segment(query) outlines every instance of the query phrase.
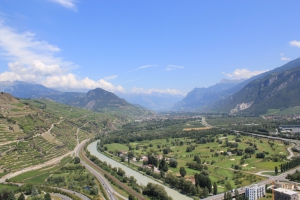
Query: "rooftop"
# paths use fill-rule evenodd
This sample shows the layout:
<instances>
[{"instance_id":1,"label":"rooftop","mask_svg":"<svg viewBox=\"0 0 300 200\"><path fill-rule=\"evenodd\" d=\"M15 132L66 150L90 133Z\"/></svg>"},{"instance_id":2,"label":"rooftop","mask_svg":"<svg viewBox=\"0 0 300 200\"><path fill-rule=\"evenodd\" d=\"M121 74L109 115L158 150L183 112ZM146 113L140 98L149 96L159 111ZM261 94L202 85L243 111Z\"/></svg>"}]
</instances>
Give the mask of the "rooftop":
<instances>
[{"instance_id":1,"label":"rooftop","mask_svg":"<svg viewBox=\"0 0 300 200\"><path fill-rule=\"evenodd\" d=\"M273 189L276 191L281 193L290 194L288 195L299 194L296 192L291 190L280 188L276 188L278 189Z\"/></svg>"}]
</instances>

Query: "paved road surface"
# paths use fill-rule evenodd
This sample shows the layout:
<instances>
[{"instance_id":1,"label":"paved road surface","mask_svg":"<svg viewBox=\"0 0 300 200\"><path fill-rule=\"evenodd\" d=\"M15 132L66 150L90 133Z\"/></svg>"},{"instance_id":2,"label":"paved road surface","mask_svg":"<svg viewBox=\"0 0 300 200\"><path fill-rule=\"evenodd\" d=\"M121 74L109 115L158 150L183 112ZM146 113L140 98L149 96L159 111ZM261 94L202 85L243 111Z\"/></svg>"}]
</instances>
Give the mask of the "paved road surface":
<instances>
[{"instance_id":1,"label":"paved road surface","mask_svg":"<svg viewBox=\"0 0 300 200\"><path fill-rule=\"evenodd\" d=\"M115 194L116 194L122 198L126 200L127 198L124 197L116 192L110 185L102 175L97 171L86 163L81 159L81 164L86 167L86 169L90 171L100 182L103 186L107 193L110 200L117 200L116 196L115 198L114 195ZM76 156L80 157L79 156L80 150L81 150L86 142L86 140L83 144L83 141L76 150L75 152Z\"/></svg>"},{"instance_id":2,"label":"paved road surface","mask_svg":"<svg viewBox=\"0 0 300 200\"><path fill-rule=\"evenodd\" d=\"M77 196L83 200L91 200L91 199L84 195L75 191L70 190L62 188L56 188L61 190L65 192L67 192L73 194Z\"/></svg>"},{"instance_id":3,"label":"paved road surface","mask_svg":"<svg viewBox=\"0 0 300 200\"><path fill-rule=\"evenodd\" d=\"M73 200L69 197L58 193L50 193L51 197L57 197L63 200Z\"/></svg>"}]
</instances>

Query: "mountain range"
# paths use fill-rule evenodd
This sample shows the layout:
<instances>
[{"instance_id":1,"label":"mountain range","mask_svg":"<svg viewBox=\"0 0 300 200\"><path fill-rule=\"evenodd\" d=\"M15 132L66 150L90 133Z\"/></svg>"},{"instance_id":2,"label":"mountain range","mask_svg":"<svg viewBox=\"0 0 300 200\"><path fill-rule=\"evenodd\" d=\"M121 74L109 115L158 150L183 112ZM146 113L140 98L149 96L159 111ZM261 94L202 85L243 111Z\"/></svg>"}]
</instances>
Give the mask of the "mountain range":
<instances>
[{"instance_id":1,"label":"mountain range","mask_svg":"<svg viewBox=\"0 0 300 200\"><path fill-rule=\"evenodd\" d=\"M148 94L130 94L118 93L118 96L111 92L98 88L91 90L86 93L76 92L61 92L57 90L48 88L38 84L19 81L10 82L8 81L0 82L0 91L8 92L16 97L23 98L47 98L60 103L76 106L100 112L118 112L124 114L130 113L133 115L147 114L152 113L146 109L161 111L171 110L176 111L197 111L224 112L233 114L242 113L257 115L266 113L268 109L283 109L300 105L300 94L299 90L300 70L300 57L282 66L250 78L245 80L224 80L214 85L207 88L195 88L187 94L183 99L181 95L173 95L156 93Z\"/></svg>"},{"instance_id":2,"label":"mountain range","mask_svg":"<svg viewBox=\"0 0 300 200\"><path fill-rule=\"evenodd\" d=\"M56 102L74 106L83 108L99 112L111 112L131 116L135 116L152 114L154 113L140 106L135 106L129 103L125 100L120 98L113 93L102 89L98 88L91 90L86 93L74 92L61 92L57 90L51 89L39 84L19 81L9 82L10 81L0 82L0 89L1 91L9 93L15 97L20 98L30 98L34 99L43 98L55 101Z\"/></svg>"},{"instance_id":3,"label":"mountain range","mask_svg":"<svg viewBox=\"0 0 300 200\"><path fill-rule=\"evenodd\" d=\"M207 88L195 88L191 91L180 101L175 104L172 109L175 110L203 110L207 109L210 104L220 99L222 99L234 93L236 91L234 90L229 90L231 89L235 86L243 81L244 80L231 80L223 79L222 81L214 85Z\"/></svg>"},{"instance_id":4,"label":"mountain range","mask_svg":"<svg viewBox=\"0 0 300 200\"><path fill-rule=\"evenodd\" d=\"M299 81L300 77L298 72L300 69L300 57L282 66L250 78L239 83L237 82L227 83L223 84L222 82L208 88L196 88L190 92L188 94L184 99L176 104L173 108L175 110L190 110L223 112L227 112L232 114L237 113L244 113L256 115L266 113L268 109L283 109L294 106L300 105L299 98L300 100L299 91Z\"/></svg>"}]
</instances>

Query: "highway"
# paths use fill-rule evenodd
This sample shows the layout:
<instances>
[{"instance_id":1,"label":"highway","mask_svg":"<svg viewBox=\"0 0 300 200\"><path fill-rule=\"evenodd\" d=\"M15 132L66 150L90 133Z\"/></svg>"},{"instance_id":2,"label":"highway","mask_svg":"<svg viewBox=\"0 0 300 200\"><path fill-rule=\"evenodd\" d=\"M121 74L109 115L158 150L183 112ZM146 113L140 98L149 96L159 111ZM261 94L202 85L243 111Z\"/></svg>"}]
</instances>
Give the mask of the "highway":
<instances>
[{"instance_id":1,"label":"highway","mask_svg":"<svg viewBox=\"0 0 300 200\"><path fill-rule=\"evenodd\" d=\"M103 186L106 191L108 196L110 200L117 200L117 198L113 195L115 194L121 197L122 199L126 200L128 199L119 194L115 191L101 174L93 168L83 161L83 159L81 159L81 164L86 167L86 169L90 171L99 181ZM78 158L81 150L84 146L86 142L87 141L83 142L82 142L76 150L75 153Z\"/></svg>"}]
</instances>

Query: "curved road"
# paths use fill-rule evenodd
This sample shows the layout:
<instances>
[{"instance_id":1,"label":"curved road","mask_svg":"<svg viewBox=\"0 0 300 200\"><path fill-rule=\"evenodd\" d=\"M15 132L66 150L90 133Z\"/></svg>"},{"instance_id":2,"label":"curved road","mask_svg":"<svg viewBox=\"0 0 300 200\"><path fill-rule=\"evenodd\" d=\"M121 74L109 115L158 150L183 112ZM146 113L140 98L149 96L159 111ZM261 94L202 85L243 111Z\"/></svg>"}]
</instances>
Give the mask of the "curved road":
<instances>
[{"instance_id":1,"label":"curved road","mask_svg":"<svg viewBox=\"0 0 300 200\"><path fill-rule=\"evenodd\" d=\"M69 197L58 193L50 193L50 196L53 197L57 197L63 200L73 200Z\"/></svg>"},{"instance_id":2,"label":"curved road","mask_svg":"<svg viewBox=\"0 0 300 200\"><path fill-rule=\"evenodd\" d=\"M75 195L83 200L91 200L91 199L84 195L75 191L70 190L62 188L56 188L65 192L67 192Z\"/></svg>"},{"instance_id":3,"label":"curved road","mask_svg":"<svg viewBox=\"0 0 300 200\"><path fill-rule=\"evenodd\" d=\"M119 194L115 191L101 174L89 165L83 161L83 159L80 160L81 164L86 167L86 169L90 171L100 182L103 186L106 191L108 196L110 200L117 200L117 198L113 196L115 194L122 198L122 199L126 200L128 199ZM75 153L77 157L79 157L80 151L84 146L87 141L86 139L84 142L82 142L76 150Z\"/></svg>"}]
</instances>

